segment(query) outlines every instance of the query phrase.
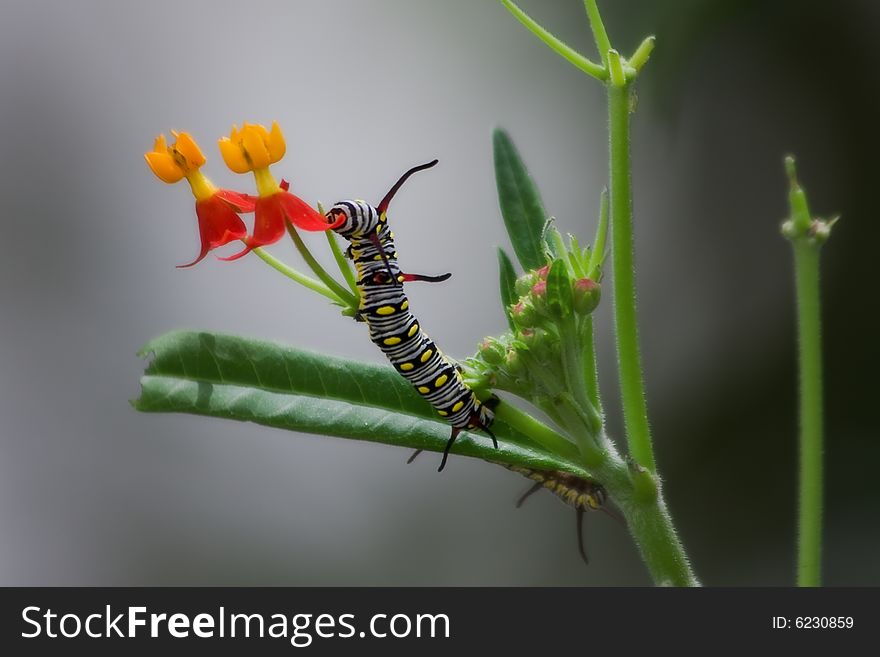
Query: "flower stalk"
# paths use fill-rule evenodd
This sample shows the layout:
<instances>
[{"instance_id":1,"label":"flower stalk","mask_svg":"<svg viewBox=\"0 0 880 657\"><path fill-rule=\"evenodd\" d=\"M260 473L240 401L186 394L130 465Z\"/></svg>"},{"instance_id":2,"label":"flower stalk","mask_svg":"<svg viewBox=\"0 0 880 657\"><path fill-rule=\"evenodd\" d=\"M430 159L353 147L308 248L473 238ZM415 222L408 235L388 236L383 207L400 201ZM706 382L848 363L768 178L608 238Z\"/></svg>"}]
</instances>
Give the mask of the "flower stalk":
<instances>
[{"instance_id":1,"label":"flower stalk","mask_svg":"<svg viewBox=\"0 0 880 657\"><path fill-rule=\"evenodd\" d=\"M823 404L821 344L820 276L819 259L821 247L828 238L837 218L827 221L811 218L806 196L797 179L794 159L789 156L784 160L790 187L789 197L790 217L782 225L782 234L792 242L797 306L797 329L798 333L800 457L797 557L797 585L804 587L815 587L821 585L821 563L823 496Z\"/></svg>"},{"instance_id":2,"label":"flower stalk","mask_svg":"<svg viewBox=\"0 0 880 657\"><path fill-rule=\"evenodd\" d=\"M583 56L567 47L508 0L500 0L511 13L550 48L589 75L604 82L608 98L609 134L609 194L603 205L595 243L583 266L590 280L599 282L606 234L610 229L613 278L613 305L619 380L630 460L624 461L602 430L602 416L598 390L591 317L582 317L575 334L563 321L558 330L566 390L532 399L547 411L580 448L586 467L606 488L625 515L629 528L656 583L683 586L698 585L663 499L656 468L648 418L640 354L636 304L630 146L630 117L633 84L654 48L654 37L644 39L628 62L614 49L601 18L596 0L583 0L602 65L583 65ZM520 372L509 377L496 376L496 381L517 394L527 387ZM554 234L547 240L555 257L561 257L559 241ZM517 308L529 309L529 300L521 299L512 312L516 324ZM525 368L537 380L550 378L532 368ZM530 363L531 355L504 361ZM572 375L576 356L578 376ZM515 339L510 342L515 351Z\"/></svg>"}]
</instances>

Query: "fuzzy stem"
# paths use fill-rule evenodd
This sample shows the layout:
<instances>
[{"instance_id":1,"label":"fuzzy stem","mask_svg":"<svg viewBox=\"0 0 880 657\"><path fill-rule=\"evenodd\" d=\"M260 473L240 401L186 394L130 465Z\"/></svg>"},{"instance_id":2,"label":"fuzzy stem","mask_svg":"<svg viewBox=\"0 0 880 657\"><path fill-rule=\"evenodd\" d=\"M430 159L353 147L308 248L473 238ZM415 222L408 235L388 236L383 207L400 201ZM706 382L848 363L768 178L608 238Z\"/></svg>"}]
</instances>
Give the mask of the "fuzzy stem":
<instances>
[{"instance_id":1,"label":"fuzzy stem","mask_svg":"<svg viewBox=\"0 0 880 657\"><path fill-rule=\"evenodd\" d=\"M509 0L500 0L503 5L530 31L540 39L552 50L576 67L594 78L601 80L606 79L606 71L604 67L586 58L550 33L519 8L516 4Z\"/></svg>"},{"instance_id":2,"label":"fuzzy stem","mask_svg":"<svg viewBox=\"0 0 880 657\"><path fill-rule=\"evenodd\" d=\"M793 244L798 314L800 390L800 473L799 480L800 500L799 517L798 586L809 587L819 586L821 579L821 557L823 482L823 409L819 283L819 247L801 238Z\"/></svg>"},{"instance_id":3,"label":"fuzzy stem","mask_svg":"<svg viewBox=\"0 0 880 657\"><path fill-rule=\"evenodd\" d=\"M573 443L543 423L511 404L501 400L494 410L495 418L517 429L551 452L573 461L579 461L579 452Z\"/></svg>"},{"instance_id":4,"label":"fuzzy stem","mask_svg":"<svg viewBox=\"0 0 880 657\"><path fill-rule=\"evenodd\" d=\"M612 47L597 6L596 0L584 0L584 4L589 20L590 25L593 33L596 46L605 67L607 68L608 64L608 53Z\"/></svg>"},{"instance_id":5,"label":"fuzzy stem","mask_svg":"<svg viewBox=\"0 0 880 657\"><path fill-rule=\"evenodd\" d=\"M596 410L601 420L603 413L599 388L598 370L595 349L595 343L592 316L581 319L580 328L580 346L582 353L582 364L587 390L588 397L590 402Z\"/></svg>"},{"instance_id":6,"label":"fuzzy stem","mask_svg":"<svg viewBox=\"0 0 880 657\"><path fill-rule=\"evenodd\" d=\"M822 243L826 240L836 219L828 222L811 217L806 195L798 182L794 158L790 156L784 159L790 185L789 195L790 217L783 225L783 234L791 241L793 249L797 305L800 389L800 450L797 584L804 587L820 586L821 579L821 557L823 490L823 411L819 256Z\"/></svg>"},{"instance_id":7,"label":"fuzzy stem","mask_svg":"<svg viewBox=\"0 0 880 657\"><path fill-rule=\"evenodd\" d=\"M655 494L648 496L639 493L645 486L634 486L634 478L654 477L649 472L633 474L619 458L615 461L609 458L608 466L602 470L600 479L625 516L630 530L638 546L654 582L663 586L699 586L700 584L692 570L681 542L675 530L669 510L659 489L655 489Z\"/></svg>"},{"instance_id":8,"label":"fuzzy stem","mask_svg":"<svg viewBox=\"0 0 880 657\"><path fill-rule=\"evenodd\" d=\"M253 248L253 252L266 263L287 277L304 286L326 297L332 301L344 306L346 302L320 282L295 270L268 253L262 248Z\"/></svg>"},{"instance_id":9,"label":"fuzzy stem","mask_svg":"<svg viewBox=\"0 0 880 657\"><path fill-rule=\"evenodd\" d=\"M631 455L636 462L656 473L656 468L648 421L638 337L634 260L633 217L630 174L631 168L629 142L630 84L608 84L610 137L609 141L610 159L610 204L615 328L619 378L625 425Z\"/></svg>"}]
</instances>

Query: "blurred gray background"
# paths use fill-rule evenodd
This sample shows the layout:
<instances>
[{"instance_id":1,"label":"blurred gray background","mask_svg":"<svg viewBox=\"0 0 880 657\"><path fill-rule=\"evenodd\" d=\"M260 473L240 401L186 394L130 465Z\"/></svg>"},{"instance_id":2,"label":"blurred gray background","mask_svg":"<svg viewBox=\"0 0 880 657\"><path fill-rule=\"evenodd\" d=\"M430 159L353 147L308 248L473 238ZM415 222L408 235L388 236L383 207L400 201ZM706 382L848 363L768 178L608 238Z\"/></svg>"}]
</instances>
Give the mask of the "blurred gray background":
<instances>
[{"instance_id":1,"label":"blurred gray background","mask_svg":"<svg viewBox=\"0 0 880 657\"><path fill-rule=\"evenodd\" d=\"M495 194L490 135L497 124L510 130L561 229L591 237L607 166L603 89L544 48L494 1L11 2L0 3L0 185L5 243L0 269L0 585L248 584L335 585L645 585L650 581L624 529L600 513L586 519L591 566L578 561L573 513L545 493L513 509L527 481L495 466L458 457L438 476L434 457L406 466L403 450L203 418L138 414L130 408L143 366L135 351L153 335L184 327L240 333L381 363L363 328L251 257L231 264L208 258L192 270L174 269L197 253L196 224L188 189L159 184L141 159L157 132L190 130L210 157L206 173L223 186L249 189L252 181L226 171L214 144L235 122L281 122L289 153L274 170L310 201L355 197L377 201L405 168L438 156L441 166L412 180L395 201L391 217L405 268L455 274L445 285L410 287L413 308L447 353L466 357L482 337L503 331L493 246L506 243ZM669 501L699 576L709 585L787 585L793 581L796 446L793 305L789 246L777 233L786 209L782 156L793 151L816 214L844 214L824 258L828 449L825 582L840 585L880 584L878 506L876 255L877 222L878 8L870 0L826 3L695 0L674 2L620 1L601 3L612 40L629 54L645 34L656 33L659 44L640 84L633 145L640 306L649 405ZM576 48L594 56L582 2L522 0L523 7ZM598 310L603 388L612 432L621 435L608 304ZM296 264L292 246L282 241L272 252Z\"/></svg>"}]
</instances>

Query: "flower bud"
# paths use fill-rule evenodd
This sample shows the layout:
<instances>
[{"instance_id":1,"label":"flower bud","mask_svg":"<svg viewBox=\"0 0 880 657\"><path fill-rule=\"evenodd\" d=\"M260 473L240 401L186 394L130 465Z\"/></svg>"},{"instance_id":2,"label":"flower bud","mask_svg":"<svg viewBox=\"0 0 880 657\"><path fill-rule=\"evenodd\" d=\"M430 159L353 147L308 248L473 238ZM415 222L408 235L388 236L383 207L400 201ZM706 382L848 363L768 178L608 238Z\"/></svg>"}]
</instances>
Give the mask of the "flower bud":
<instances>
[{"instance_id":1,"label":"flower bud","mask_svg":"<svg viewBox=\"0 0 880 657\"><path fill-rule=\"evenodd\" d=\"M527 296L511 307L511 316L515 325L521 329L527 329L535 325L538 318L534 306Z\"/></svg>"},{"instance_id":2,"label":"flower bud","mask_svg":"<svg viewBox=\"0 0 880 657\"><path fill-rule=\"evenodd\" d=\"M528 293L528 298L538 314L546 314L547 300L547 283L543 280L539 280L533 284Z\"/></svg>"},{"instance_id":3,"label":"flower bud","mask_svg":"<svg viewBox=\"0 0 880 657\"><path fill-rule=\"evenodd\" d=\"M505 368L510 375L515 377L523 373L523 361L519 354L515 350L511 349L507 351L505 359Z\"/></svg>"},{"instance_id":4,"label":"flower bud","mask_svg":"<svg viewBox=\"0 0 880 657\"><path fill-rule=\"evenodd\" d=\"M515 282L515 292L520 297L527 295L532 286L537 282L538 278L534 271L529 271L518 278Z\"/></svg>"},{"instance_id":5,"label":"flower bud","mask_svg":"<svg viewBox=\"0 0 880 657\"><path fill-rule=\"evenodd\" d=\"M550 335L547 331L540 329L527 329L522 332L521 338L526 347L529 351L540 352L549 345L552 340Z\"/></svg>"},{"instance_id":6,"label":"flower bud","mask_svg":"<svg viewBox=\"0 0 880 657\"><path fill-rule=\"evenodd\" d=\"M601 286L594 281L588 278L583 278L574 282L572 291L573 295L573 304L575 312L582 315L588 315L597 307L601 296Z\"/></svg>"},{"instance_id":7,"label":"flower bud","mask_svg":"<svg viewBox=\"0 0 880 657\"><path fill-rule=\"evenodd\" d=\"M480 355L485 363L494 366L500 365L504 361L506 353L506 349L496 338L488 337L481 342L479 349Z\"/></svg>"}]
</instances>

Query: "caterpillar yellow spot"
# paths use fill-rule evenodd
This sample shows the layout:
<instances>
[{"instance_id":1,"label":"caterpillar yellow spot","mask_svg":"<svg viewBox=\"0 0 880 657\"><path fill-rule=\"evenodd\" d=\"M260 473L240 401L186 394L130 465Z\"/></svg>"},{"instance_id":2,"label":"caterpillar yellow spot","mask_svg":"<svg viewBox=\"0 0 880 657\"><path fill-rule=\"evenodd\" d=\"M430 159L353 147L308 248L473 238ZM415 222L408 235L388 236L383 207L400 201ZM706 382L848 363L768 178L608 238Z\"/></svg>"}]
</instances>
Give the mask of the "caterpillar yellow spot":
<instances>
[{"instance_id":1,"label":"caterpillar yellow spot","mask_svg":"<svg viewBox=\"0 0 880 657\"><path fill-rule=\"evenodd\" d=\"M445 411L441 410L439 410L436 412L440 415L445 417L449 415L449 413Z\"/></svg>"},{"instance_id":2,"label":"caterpillar yellow spot","mask_svg":"<svg viewBox=\"0 0 880 657\"><path fill-rule=\"evenodd\" d=\"M464 402L463 401L459 401L454 404L452 408L452 412L457 412L461 410L464 406Z\"/></svg>"},{"instance_id":3,"label":"caterpillar yellow spot","mask_svg":"<svg viewBox=\"0 0 880 657\"><path fill-rule=\"evenodd\" d=\"M408 337L412 337L413 336L417 333L419 329L419 325L416 323L409 329L408 333Z\"/></svg>"},{"instance_id":4,"label":"caterpillar yellow spot","mask_svg":"<svg viewBox=\"0 0 880 657\"><path fill-rule=\"evenodd\" d=\"M377 315L385 316L386 315L390 315L397 311L393 306L382 306L375 311Z\"/></svg>"},{"instance_id":5,"label":"caterpillar yellow spot","mask_svg":"<svg viewBox=\"0 0 880 657\"><path fill-rule=\"evenodd\" d=\"M409 371L413 369L414 368L414 364L410 362L405 362L400 365L400 369L403 371Z\"/></svg>"},{"instance_id":6,"label":"caterpillar yellow spot","mask_svg":"<svg viewBox=\"0 0 880 657\"><path fill-rule=\"evenodd\" d=\"M400 343L401 339L398 337L390 337L384 339L383 342L385 345L392 346Z\"/></svg>"},{"instance_id":7,"label":"caterpillar yellow spot","mask_svg":"<svg viewBox=\"0 0 880 657\"><path fill-rule=\"evenodd\" d=\"M442 387L448 380L448 376L444 374L443 374L436 379L434 383L434 387L438 388Z\"/></svg>"},{"instance_id":8,"label":"caterpillar yellow spot","mask_svg":"<svg viewBox=\"0 0 880 657\"><path fill-rule=\"evenodd\" d=\"M424 394L426 394L430 392L429 388L425 386L419 386L417 389L419 393Z\"/></svg>"},{"instance_id":9,"label":"caterpillar yellow spot","mask_svg":"<svg viewBox=\"0 0 880 657\"><path fill-rule=\"evenodd\" d=\"M409 304L408 300L405 300L401 303L400 308L401 310L405 310L408 308Z\"/></svg>"},{"instance_id":10,"label":"caterpillar yellow spot","mask_svg":"<svg viewBox=\"0 0 880 657\"><path fill-rule=\"evenodd\" d=\"M382 259L381 256L382 255L375 255L373 258L374 261L378 261Z\"/></svg>"},{"instance_id":11,"label":"caterpillar yellow spot","mask_svg":"<svg viewBox=\"0 0 880 657\"><path fill-rule=\"evenodd\" d=\"M434 353L432 349L427 349L420 357L420 361L423 363L427 362L431 357Z\"/></svg>"},{"instance_id":12,"label":"caterpillar yellow spot","mask_svg":"<svg viewBox=\"0 0 880 657\"><path fill-rule=\"evenodd\" d=\"M402 275L397 278L398 282L402 283L405 281L405 277Z\"/></svg>"}]
</instances>

